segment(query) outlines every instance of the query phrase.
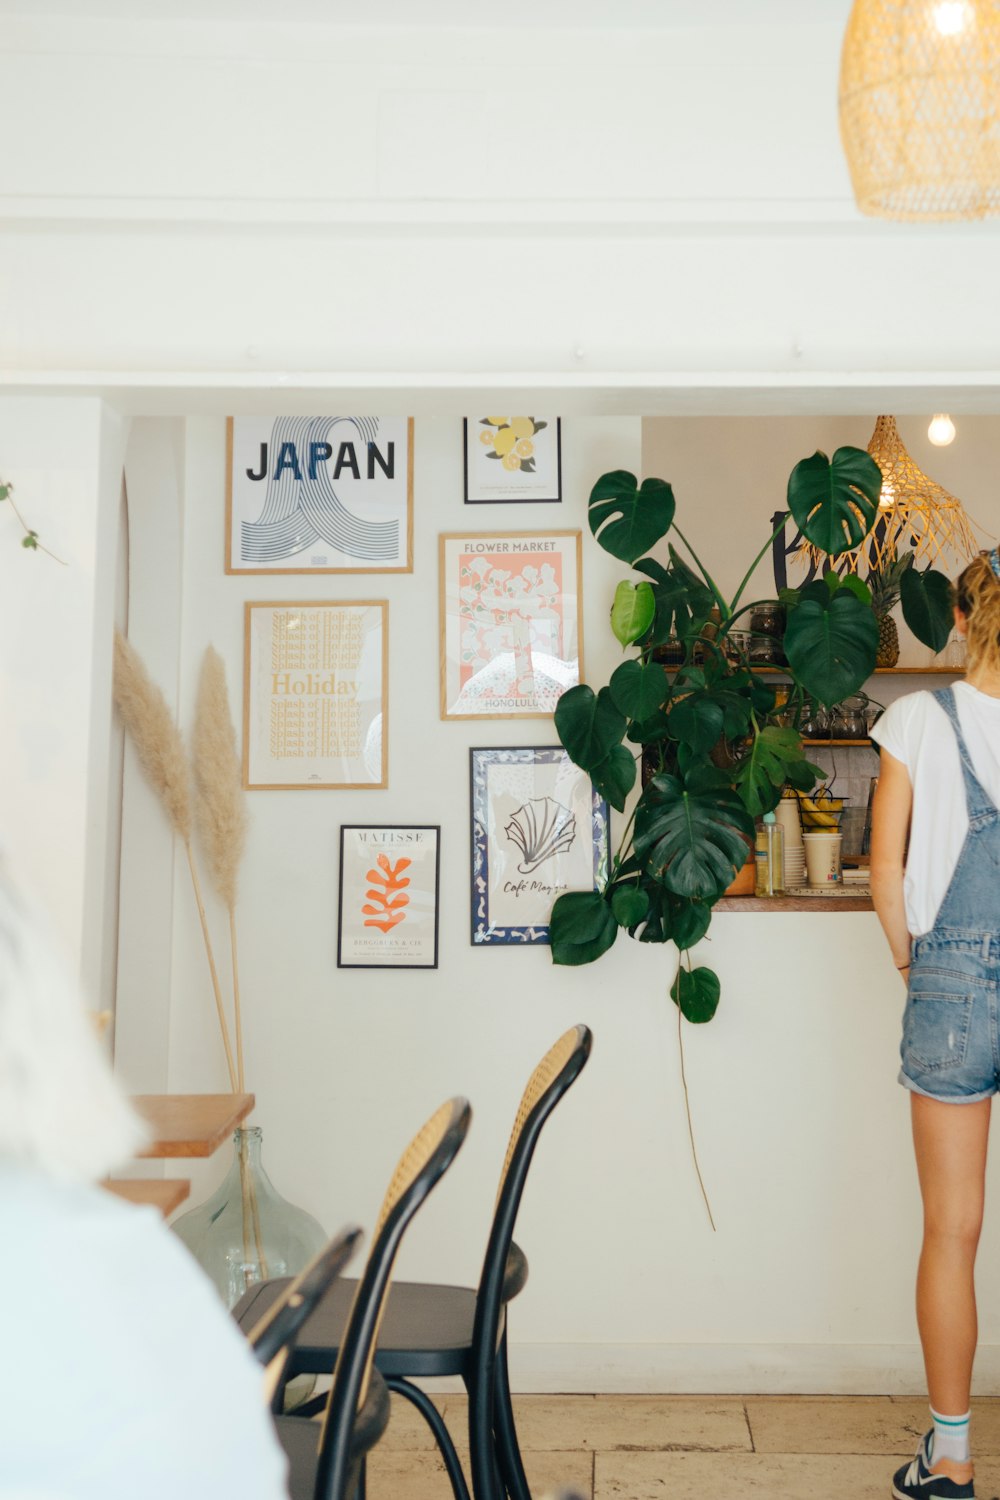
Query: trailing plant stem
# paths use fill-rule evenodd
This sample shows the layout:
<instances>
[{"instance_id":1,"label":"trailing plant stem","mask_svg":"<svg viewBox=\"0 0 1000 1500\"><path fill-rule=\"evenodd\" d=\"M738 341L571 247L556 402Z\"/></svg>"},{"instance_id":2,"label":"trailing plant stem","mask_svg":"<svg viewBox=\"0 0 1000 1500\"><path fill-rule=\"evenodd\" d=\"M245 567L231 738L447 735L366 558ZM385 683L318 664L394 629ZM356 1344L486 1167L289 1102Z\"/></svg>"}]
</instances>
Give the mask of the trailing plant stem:
<instances>
[{"instance_id":1,"label":"trailing plant stem","mask_svg":"<svg viewBox=\"0 0 1000 1500\"><path fill-rule=\"evenodd\" d=\"M232 1092L237 1092L237 1077L222 1000L221 992L200 884L190 841L185 839L184 844L194 891L210 973Z\"/></svg>"},{"instance_id":2,"label":"trailing plant stem","mask_svg":"<svg viewBox=\"0 0 1000 1500\"><path fill-rule=\"evenodd\" d=\"M701 571L707 585L715 598L723 620L728 617L729 609L719 589L692 546L675 522L672 528L687 549L692 559Z\"/></svg>"},{"instance_id":3,"label":"trailing plant stem","mask_svg":"<svg viewBox=\"0 0 1000 1500\"><path fill-rule=\"evenodd\" d=\"M693 1162L712 1231L717 1232L716 1226L700 1168L695 1140L688 1088L686 1078L683 1038L683 1014L678 1003L678 1040L682 1083L687 1121ZM691 968L689 952L686 956L689 972Z\"/></svg>"},{"instance_id":4,"label":"trailing plant stem","mask_svg":"<svg viewBox=\"0 0 1000 1500\"><path fill-rule=\"evenodd\" d=\"M12 486L7 485L7 491L6 500L23 530L26 538L34 539L30 542L31 549L43 552L62 566L67 566L64 560L54 554L38 540L38 536L27 524L12 498L11 492ZM28 546L27 542L23 545Z\"/></svg>"},{"instance_id":5,"label":"trailing plant stem","mask_svg":"<svg viewBox=\"0 0 1000 1500\"><path fill-rule=\"evenodd\" d=\"M751 564L739 586L730 606L731 612L735 613L739 601L750 579L776 538L784 532L789 512L785 512L780 523L775 529Z\"/></svg>"}]
</instances>

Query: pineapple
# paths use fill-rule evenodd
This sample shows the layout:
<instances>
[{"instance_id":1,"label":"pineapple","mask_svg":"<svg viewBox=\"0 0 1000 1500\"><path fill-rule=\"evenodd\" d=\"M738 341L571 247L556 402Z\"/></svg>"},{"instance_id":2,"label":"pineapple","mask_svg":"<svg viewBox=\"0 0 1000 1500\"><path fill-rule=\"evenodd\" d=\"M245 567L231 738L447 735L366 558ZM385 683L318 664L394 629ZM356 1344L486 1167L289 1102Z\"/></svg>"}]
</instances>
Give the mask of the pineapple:
<instances>
[{"instance_id":1,"label":"pineapple","mask_svg":"<svg viewBox=\"0 0 1000 1500\"><path fill-rule=\"evenodd\" d=\"M880 568L870 570L866 582L871 594L871 606L878 625L879 637L876 666L881 667L895 666L899 657L899 641L896 623L890 614L899 599L903 575L913 565L913 552L907 552L898 558L894 550L884 559Z\"/></svg>"}]
</instances>

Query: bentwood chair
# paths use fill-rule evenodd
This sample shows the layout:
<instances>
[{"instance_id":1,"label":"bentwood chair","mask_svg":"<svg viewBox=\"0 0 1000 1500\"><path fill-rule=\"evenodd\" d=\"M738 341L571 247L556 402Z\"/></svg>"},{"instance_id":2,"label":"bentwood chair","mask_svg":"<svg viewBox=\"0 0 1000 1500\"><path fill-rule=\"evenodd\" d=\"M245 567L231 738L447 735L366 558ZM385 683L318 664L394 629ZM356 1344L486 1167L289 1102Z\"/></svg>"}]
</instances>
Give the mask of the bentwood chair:
<instances>
[{"instance_id":1,"label":"bentwood chair","mask_svg":"<svg viewBox=\"0 0 1000 1500\"><path fill-rule=\"evenodd\" d=\"M413 1403L429 1424L445 1464L456 1500L469 1500L469 1491L453 1440L436 1406L412 1379L443 1375L461 1375L469 1394L469 1428L472 1483L476 1500L531 1500L520 1454L511 1399L507 1353L507 1304L525 1287L528 1261L513 1239L514 1226L535 1147L547 1119L587 1062L593 1041L589 1029L579 1025L565 1033L535 1068L521 1099L507 1151L478 1289L418 1283L395 1283L389 1294L375 1359L389 1389ZM347 1314L351 1283L343 1280L336 1283L304 1325L287 1373L317 1373L327 1367L339 1348ZM280 1293L281 1283L272 1280L250 1289L234 1313L245 1327Z\"/></svg>"},{"instance_id":2,"label":"bentwood chair","mask_svg":"<svg viewBox=\"0 0 1000 1500\"><path fill-rule=\"evenodd\" d=\"M362 1237L362 1229L352 1226L340 1232L317 1254L294 1280L288 1282L285 1290L247 1335L254 1354L265 1370L265 1395L273 1408L278 1391L283 1387L283 1376L295 1340L302 1325L353 1256Z\"/></svg>"},{"instance_id":3,"label":"bentwood chair","mask_svg":"<svg viewBox=\"0 0 1000 1500\"><path fill-rule=\"evenodd\" d=\"M452 1162L467 1134L472 1112L467 1101L456 1097L440 1107L412 1140L397 1164L382 1206L362 1279L351 1285L353 1296L338 1345L326 1367L327 1373L336 1357L333 1381L321 1424L299 1416L278 1416L276 1422L278 1436L290 1461L290 1500L348 1500L364 1491L365 1456L383 1434L389 1418L389 1395L381 1375L373 1368L375 1347L395 1258L408 1223Z\"/></svg>"}]
</instances>

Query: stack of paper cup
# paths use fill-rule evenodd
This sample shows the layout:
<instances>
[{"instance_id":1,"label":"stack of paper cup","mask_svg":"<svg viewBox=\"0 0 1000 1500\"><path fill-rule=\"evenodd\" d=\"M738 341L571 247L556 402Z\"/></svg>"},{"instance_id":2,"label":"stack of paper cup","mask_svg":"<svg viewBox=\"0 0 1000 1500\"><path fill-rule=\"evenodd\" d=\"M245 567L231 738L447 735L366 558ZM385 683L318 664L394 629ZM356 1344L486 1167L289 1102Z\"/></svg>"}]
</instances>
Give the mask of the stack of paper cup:
<instances>
[{"instance_id":1,"label":"stack of paper cup","mask_svg":"<svg viewBox=\"0 0 1000 1500\"><path fill-rule=\"evenodd\" d=\"M776 819L784 834L784 880L786 889L802 886L805 882L805 857L798 801L794 794L790 797L783 797L775 810Z\"/></svg>"}]
</instances>

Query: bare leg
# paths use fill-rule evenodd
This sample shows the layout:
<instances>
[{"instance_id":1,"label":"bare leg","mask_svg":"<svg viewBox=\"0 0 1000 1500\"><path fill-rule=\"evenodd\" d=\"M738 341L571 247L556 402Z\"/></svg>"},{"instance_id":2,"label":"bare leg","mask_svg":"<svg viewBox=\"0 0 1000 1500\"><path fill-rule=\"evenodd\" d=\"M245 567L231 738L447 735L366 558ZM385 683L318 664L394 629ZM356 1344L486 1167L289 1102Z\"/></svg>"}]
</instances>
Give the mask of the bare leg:
<instances>
[{"instance_id":1,"label":"bare leg","mask_svg":"<svg viewBox=\"0 0 1000 1500\"><path fill-rule=\"evenodd\" d=\"M960 1415L969 1409L972 1370L978 1331L974 1281L974 1266L982 1222L991 1099L968 1105L946 1103L911 1093L913 1138L924 1212L924 1235L917 1280L917 1314L931 1405L940 1414ZM934 1466L962 1483L971 1477L972 1467L943 1460Z\"/></svg>"}]
</instances>

